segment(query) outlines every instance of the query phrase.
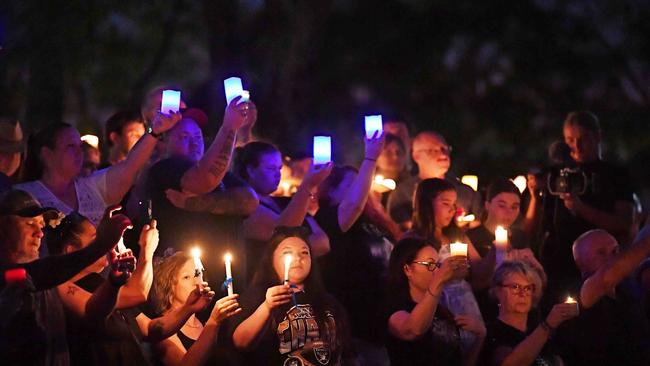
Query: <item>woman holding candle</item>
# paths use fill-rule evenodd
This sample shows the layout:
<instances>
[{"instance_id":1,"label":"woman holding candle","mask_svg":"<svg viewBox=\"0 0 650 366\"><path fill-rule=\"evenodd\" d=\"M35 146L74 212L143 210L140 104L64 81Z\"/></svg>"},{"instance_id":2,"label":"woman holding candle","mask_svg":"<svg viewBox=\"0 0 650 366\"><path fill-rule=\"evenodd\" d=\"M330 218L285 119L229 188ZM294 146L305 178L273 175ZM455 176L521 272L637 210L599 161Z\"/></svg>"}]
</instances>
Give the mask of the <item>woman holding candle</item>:
<instances>
[{"instance_id":1,"label":"woman holding candle","mask_svg":"<svg viewBox=\"0 0 650 366\"><path fill-rule=\"evenodd\" d=\"M172 336L156 343L154 347L155 354L164 365L199 365L206 364L211 357L220 327L226 319L240 312L237 293L222 298L217 301L207 321L203 324L193 313L179 330ZM199 287L203 287L205 283L201 285L196 284L197 256L189 256L183 252L178 252L156 265L151 300L154 310L158 314L166 315L182 308L186 298Z\"/></svg>"},{"instance_id":2,"label":"woman holding candle","mask_svg":"<svg viewBox=\"0 0 650 366\"><path fill-rule=\"evenodd\" d=\"M257 365L285 365L289 364L312 365L337 365L350 356L349 348L348 330L345 312L335 299L326 292L321 282L308 240L308 232L302 227L278 227L271 239L252 282L242 299L243 313L235 318L236 322L233 337L234 346L243 353L244 364ZM284 283L285 263L286 255L291 255L288 274L288 283Z\"/></svg>"},{"instance_id":3,"label":"woman holding candle","mask_svg":"<svg viewBox=\"0 0 650 366\"><path fill-rule=\"evenodd\" d=\"M189 317L209 304L214 294L209 288L197 289L188 296L182 308L156 319L151 319L139 311L137 306L145 302L151 286L152 276L152 258L158 244L158 233L155 220L143 228L139 241L141 248L138 267L134 272L135 260L130 252L114 255L112 262L121 262L112 270L118 272L119 278L106 280L100 274L107 264L105 258L100 259L83 270L69 281L58 286L58 293L68 316L66 317L71 360L73 364L126 365L146 365L148 362L141 344L142 340L157 341L173 335ZM57 228L48 232L47 241L51 254L72 253L88 246L96 236L96 229L88 219L77 213L72 213L65 218ZM121 268L122 264L132 267L127 271ZM133 272L130 277L122 272Z\"/></svg>"},{"instance_id":4,"label":"woman holding candle","mask_svg":"<svg viewBox=\"0 0 650 366\"><path fill-rule=\"evenodd\" d=\"M554 331L561 323L578 315L578 309L575 303L564 303L556 304L545 319L539 321L537 314L533 309L539 301L542 295L542 281L537 271L524 262L516 261L503 263L496 271L492 279L491 293L499 302L499 314L495 322L488 325L488 333L484 353L484 359L490 365L563 365L562 360L553 352L553 346L549 341Z\"/></svg>"},{"instance_id":5,"label":"woman holding candle","mask_svg":"<svg viewBox=\"0 0 650 366\"><path fill-rule=\"evenodd\" d=\"M391 255L388 282L388 334L387 347L392 366L407 365L471 365L476 363L485 335L485 329L481 321L473 317L465 315L454 316L445 306L439 303L444 285L467 272L467 257L459 256L451 256L441 263L435 248L422 238L406 238L399 241ZM461 352L460 328L477 335L475 342L467 352Z\"/></svg>"}]
</instances>

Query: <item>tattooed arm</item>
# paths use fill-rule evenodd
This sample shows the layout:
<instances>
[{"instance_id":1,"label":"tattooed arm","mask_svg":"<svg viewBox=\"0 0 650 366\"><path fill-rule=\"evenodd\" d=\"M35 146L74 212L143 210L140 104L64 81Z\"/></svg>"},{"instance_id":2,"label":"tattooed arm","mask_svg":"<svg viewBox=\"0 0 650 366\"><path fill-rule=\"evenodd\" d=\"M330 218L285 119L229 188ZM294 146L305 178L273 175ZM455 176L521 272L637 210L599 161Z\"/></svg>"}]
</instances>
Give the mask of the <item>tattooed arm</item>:
<instances>
[{"instance_id":1,"label":"tattooed arm","mask_svg":"<svg viewBox=\"0 0 650 366\"><path fill-rule=\"evenodd\" d=\"M198 194L202 194L210 192L216 188L223 178L229 166L238 129L248 120L248 103L243 103L236 105L241 97L236 97L227 107L225 113L223 123L213 143L198 163L184 174L181 181L181 190L187 192Z\"/></svg>"},{"instance_id":2,"label":"tattooed arm","mask_svg":"<svg viewBox=\"0 0 650 366\"><path fill-rule=\"evenodd\" d=\"M221 215L247 216L253 213L257 208L259 203L258 196L252 188L248 187L235 187L233 188L228 188L224 191L214 192L202 195L191 195L170 189L165 192L168 200L177 207L188 211L197 212L204 212Z\"/></svg>"}]
</instances>

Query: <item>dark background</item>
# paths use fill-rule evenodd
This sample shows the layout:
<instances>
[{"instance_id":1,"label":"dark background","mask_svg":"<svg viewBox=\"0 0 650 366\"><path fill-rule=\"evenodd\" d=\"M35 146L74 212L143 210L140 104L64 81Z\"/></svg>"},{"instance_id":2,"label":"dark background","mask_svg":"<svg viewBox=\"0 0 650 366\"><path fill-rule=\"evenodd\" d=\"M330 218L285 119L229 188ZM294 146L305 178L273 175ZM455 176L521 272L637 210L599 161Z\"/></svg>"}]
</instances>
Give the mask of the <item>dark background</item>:
<instances>
[{"instance_id":1,"label":"dark background","mask_svg":"<svg viewBox=\"0 0 650 366\"><path fill-rule=\"evenodd\" d=\"M225 106L221 80L234 74L242 77L260 111L256 134L274 141L286 152L309 151L313 133L331 133L335 141L335 160L356 164L360 158L363 115L377 113L409 123L412 133L427 129L439 130L454 148L452 169L459 174L478 173L482 185L497 175L513 176L545 162L547 145L560 137L563 118L572 109L590 109L600 117L605 136L605 157L630 164L637 188L648 186L650 151L647 116L650 103L650 1L641 0L591 1L516 0L512 1L326 0L302 0L195 1L183 0L123 1L96 0L4 1L0 7L0 106L4 115L18 117L30 131L50 121L62 120L76 124L81 132L100 134L103 123L114 110L139 105L144 92L161 84L180 86L189 105L203 108L212 118L211 133L217 129Z\"/></svg>"}]
</instances>

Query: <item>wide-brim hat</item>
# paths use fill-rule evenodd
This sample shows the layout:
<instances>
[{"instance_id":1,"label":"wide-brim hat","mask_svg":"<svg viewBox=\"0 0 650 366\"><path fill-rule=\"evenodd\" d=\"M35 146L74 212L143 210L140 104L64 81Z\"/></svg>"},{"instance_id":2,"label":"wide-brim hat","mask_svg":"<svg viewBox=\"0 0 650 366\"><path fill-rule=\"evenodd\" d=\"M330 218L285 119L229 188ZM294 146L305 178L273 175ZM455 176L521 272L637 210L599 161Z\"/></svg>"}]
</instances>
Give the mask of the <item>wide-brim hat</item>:
<instances>
[{"instance_id":1,"label":"wide-brim hat","mask_svg":"<svg viewBox=\"0 0 650 366\"><path fill-rule=\"evenodd\" d=\"M23 152L25 148L25 142L20 122L14 119L0 118L0 153L16 153Z\"/></svg>"}]
</instances>

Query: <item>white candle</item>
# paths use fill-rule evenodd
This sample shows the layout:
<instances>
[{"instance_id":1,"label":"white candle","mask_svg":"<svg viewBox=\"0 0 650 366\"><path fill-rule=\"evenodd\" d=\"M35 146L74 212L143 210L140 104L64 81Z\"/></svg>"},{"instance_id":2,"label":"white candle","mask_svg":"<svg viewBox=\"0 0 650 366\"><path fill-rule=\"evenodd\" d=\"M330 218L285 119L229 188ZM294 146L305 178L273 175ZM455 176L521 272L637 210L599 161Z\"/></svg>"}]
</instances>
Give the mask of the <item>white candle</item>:
<instances>
[{"instance_id":1,"label":"white candle","mask_svg":"<svg viewBox=\"0 0 650 366\"><path fill-rule=\"evenodd\" d=\"M194 247L191 251L194 263L195 275L194 273L196 283L200 285L203 281L203 272L204 268L200 259L201 252L199 248L198 247Z\"/></svg>"},{"instance_id":2,"label":"white candle","mask_svg":"<svg viewBox=\"0 0 650 366\"><path fill-rule=\"evenodd\" d=\"M125 247L123 236L122 238L121 236L117 244L117 253L120 254L124 253L127 249L126 245Z\"/></svg>"},{"instance_id":3,"label":"white candle","mask_svg":"<svg viewBox=\"0 0 650 366\"><path fill-rule=\"evenodd\" d=\"M456 242L450 244L450 250L451 256L467 256L468 249L468 245L464 243Z\"/></svg>"},{"instance_id":4,"label":"white candle","mask_svg":"<svg viewBox=\"0 0 650 366\"><path fill-rule=\"evenodd\" d=\"M293 259L293 258L291 254L286 254L284 257L284 284L289 283L289 271L291 263Z\"/></svg>"},{"instance_id":5,"label":"white candle","mask_svg":"<svg viewBox=\"0 0 650 366\"><path fill-rule=\"evenodd\" d=\"M232 256L230 253L226 253L224 257L226 274L226 279L228 282L227 286L228 296L232 295L234 291L233 288L232 274L231 267Z\"/></svg>"},{"instance_id":6,"label":"white candle","mask_svg":"<svg viewBox=\"0 0 650 366\"><path fill-rule=\"evenodd\" d=\"M527 179L525 176L521 175L519 175L512 180L513 182L520 192L521 193L522 193L526 190L527 186Z\"/></svg>"},{"instance_id":7,"label":"white candle","mask_svg":"<svg viewBox=\"0 0 650 366\"><path fill-rule=\"evenodd\" d=\"M495 243L497 247L497 249L506 249L508 244L508 230L505 229L501 226L497 226L495 232Z\"/></svg>"},{"instance_id":8,"label":"white candle","mask_svg":"<svg viewBox=\"0 0 650 366\"><path fill-rule=\"evenodd\" d=\"M478 191L478 177L475 175L465 175L461 177L461 182L471 187L474 191Z\"/></svg>"}]
</instances>

